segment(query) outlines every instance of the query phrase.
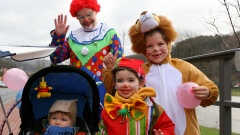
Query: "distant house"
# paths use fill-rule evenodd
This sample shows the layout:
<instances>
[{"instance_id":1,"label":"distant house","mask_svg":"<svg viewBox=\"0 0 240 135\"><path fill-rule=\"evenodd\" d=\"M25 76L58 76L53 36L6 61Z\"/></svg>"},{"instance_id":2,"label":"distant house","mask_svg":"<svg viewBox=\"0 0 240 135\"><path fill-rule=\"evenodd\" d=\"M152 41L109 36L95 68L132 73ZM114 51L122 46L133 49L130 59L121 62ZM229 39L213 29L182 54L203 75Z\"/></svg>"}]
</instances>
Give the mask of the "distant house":
<instances>
[{"instance_id":1,"label":"distant house","mask_svg":"<svg viewBox=\"0 0 240 135\"><path fill-rule=\"evenodd\" d=\"M237 84L232 87L236 88L239 88L240 86L240 84Z\"/></svg>"},{"instance_id":2,"label":"distant house","mask_svg":"<svg viewBox=\"0 0 240 135\"><path fill-rule=\"evenodd\" d=\"M1 70L0 81L3 81L3 77L5 73L6 73L8 69L6 68L2 68L1 67L0 72Z\"/></svg>"}]
</instances>

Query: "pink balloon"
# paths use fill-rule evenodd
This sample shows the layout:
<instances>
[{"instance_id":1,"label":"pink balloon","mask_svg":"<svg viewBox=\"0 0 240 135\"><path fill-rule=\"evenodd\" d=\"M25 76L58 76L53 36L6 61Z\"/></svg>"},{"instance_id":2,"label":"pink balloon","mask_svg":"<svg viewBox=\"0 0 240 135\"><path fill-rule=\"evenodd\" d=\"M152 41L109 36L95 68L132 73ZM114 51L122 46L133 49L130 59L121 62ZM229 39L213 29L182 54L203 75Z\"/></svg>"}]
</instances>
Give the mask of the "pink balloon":
<instances>
[{"instance_id":1,"label":"pink balloon","mask_svg":"<svg viewBox=\"0 0 240 135\"><path fill-rule=\"evenodd\" d=\"M17 90L17 91L22 89L22 87L23 89L28 79L28 77L26 73L22 70L18 68L12 68L8 70L7 71L4 75L3 78L3 80L7 87L13 90Z\"/></svg>"},{"instance_id":2,"label":"pink balloon","mask_svg":"<svg viewBox=\"0 0 240 135\"><path fill-rule=\"evenodd\" d=\"M194 93L193 92L192 87L198 87L198 84L197 84L193 82L187 82L178 87L177 94L177 99L181 106L183 106L185 108L191 109L197 107L200 103L202 101L196 98L195 97Z\"/></svg>"}]
</instances>

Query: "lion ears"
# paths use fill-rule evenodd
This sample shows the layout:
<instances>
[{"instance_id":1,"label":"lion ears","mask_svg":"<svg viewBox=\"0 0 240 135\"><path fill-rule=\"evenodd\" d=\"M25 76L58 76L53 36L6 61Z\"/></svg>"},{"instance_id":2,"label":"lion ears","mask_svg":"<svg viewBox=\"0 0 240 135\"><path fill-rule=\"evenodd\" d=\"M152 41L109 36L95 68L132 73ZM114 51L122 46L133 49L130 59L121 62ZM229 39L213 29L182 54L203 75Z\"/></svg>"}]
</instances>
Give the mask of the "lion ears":
<instances>
[{"instance_id":1,"label":"lion ears","mask_svg":"<svg viewBox=\"0 0 240 135\"><path fill-rule=\"evenodd\" d=\"M139 31L140 29L142 33L148 32L149 31L158 27L160 23L160 19L155 15L145 11L140 15L140 17L137 24L136 25L136 26Z\"/></svg>"},{"instance_id":2,"label":"lion ears","mask_svg":"<svg viewBox=\"0 0 240 135\"><path fill-rule=\"evenodd\" d=\"M177 33L175 29L174 29L170 20L169 20L164 16L158 15L160 16L155 15L155 14L145 11L141 13L140 17L135 23L135 24L130 27L128 35L129 35L132 45L132 51L138 54L145 54L144 36L144 32L145 33L158 28L163 33L164 37L164 38L169 46L177 37ZM170 46L169 48L171 48Z\"/></svg>"}]
</instances>

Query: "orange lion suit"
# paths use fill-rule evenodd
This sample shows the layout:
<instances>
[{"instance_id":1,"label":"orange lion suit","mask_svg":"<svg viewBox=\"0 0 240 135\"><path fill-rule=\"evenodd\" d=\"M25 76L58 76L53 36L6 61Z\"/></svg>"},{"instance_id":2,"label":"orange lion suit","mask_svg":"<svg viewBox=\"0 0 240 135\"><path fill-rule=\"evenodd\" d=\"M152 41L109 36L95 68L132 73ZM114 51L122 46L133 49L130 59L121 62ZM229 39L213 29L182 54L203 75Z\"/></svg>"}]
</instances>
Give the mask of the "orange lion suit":
<instances>
[{"instance_id":1,"label":"orange lion suit","mask_svg":"<svg viewBox=\"0 0 240 135\"><path fill-rule=\"evenodd\" d=\"M171 43L176 39L177 33L173 27L171 22L164 16L158 16L154 14L144 11L140 16L140 18L135 24L130 27L129 33L130 39L132 43L132 50L136 53L145 55L147 58L146 51L145 39L144 37L146 33L157 29L161 31L163 39L167 44L168 53L164 60L157 64L152 62L148 60L144 67L146 75L146 87L153 87L156 91L157 95L154 99L155 102L163 107L170 118L171 118L175 125L175 131L176 135L199 135L200 131L197 120L195 108L191 109L187 109L182 107L177 100L176 93L178 85L179 86L186 82L193 82L201 86L205 87L209 89L209 96L201 101L200 106L204 107L212 105L218 98L218 88L215 83L211 81L208 77L193 65L183 60L176 58L171 58L171 51L172 47Z\"/></svg>"}]
</instances>

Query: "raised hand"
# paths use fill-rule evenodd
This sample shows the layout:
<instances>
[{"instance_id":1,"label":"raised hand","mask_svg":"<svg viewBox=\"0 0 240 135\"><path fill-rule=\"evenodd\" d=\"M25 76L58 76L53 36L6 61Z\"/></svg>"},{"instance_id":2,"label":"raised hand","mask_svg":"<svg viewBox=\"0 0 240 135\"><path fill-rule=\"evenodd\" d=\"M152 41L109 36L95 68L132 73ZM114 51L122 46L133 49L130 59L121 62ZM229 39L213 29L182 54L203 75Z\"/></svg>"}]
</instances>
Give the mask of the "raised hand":
<instances>
[{"instance_id":1,"label":"raised hand","mask_svg":"<svg viewBox=\"0 0 240 135\"><path fill-rule=\"evenodd\" d=\"M110 51L103 59L103 64L104 64L106 69L111 70L112 70L115 65L116 62L118 58L118 51L116 51L114 55L113 57L113 55Z\"/></svg>"},{"instance_id":2,"label":"raised hand","mask_svg":"<svg viewBox=\"0 0 240 135\"><path fill-rule=\"evenodd\" d=\"M63 14L59 14L57 19L54 19L55 26L55 30L56 34L60 36L61 35L66 35L67 32L69 28L69 25L66 25L67 21L67 16L65 15L63 19Z\"/></svg>"}]
</instances>

